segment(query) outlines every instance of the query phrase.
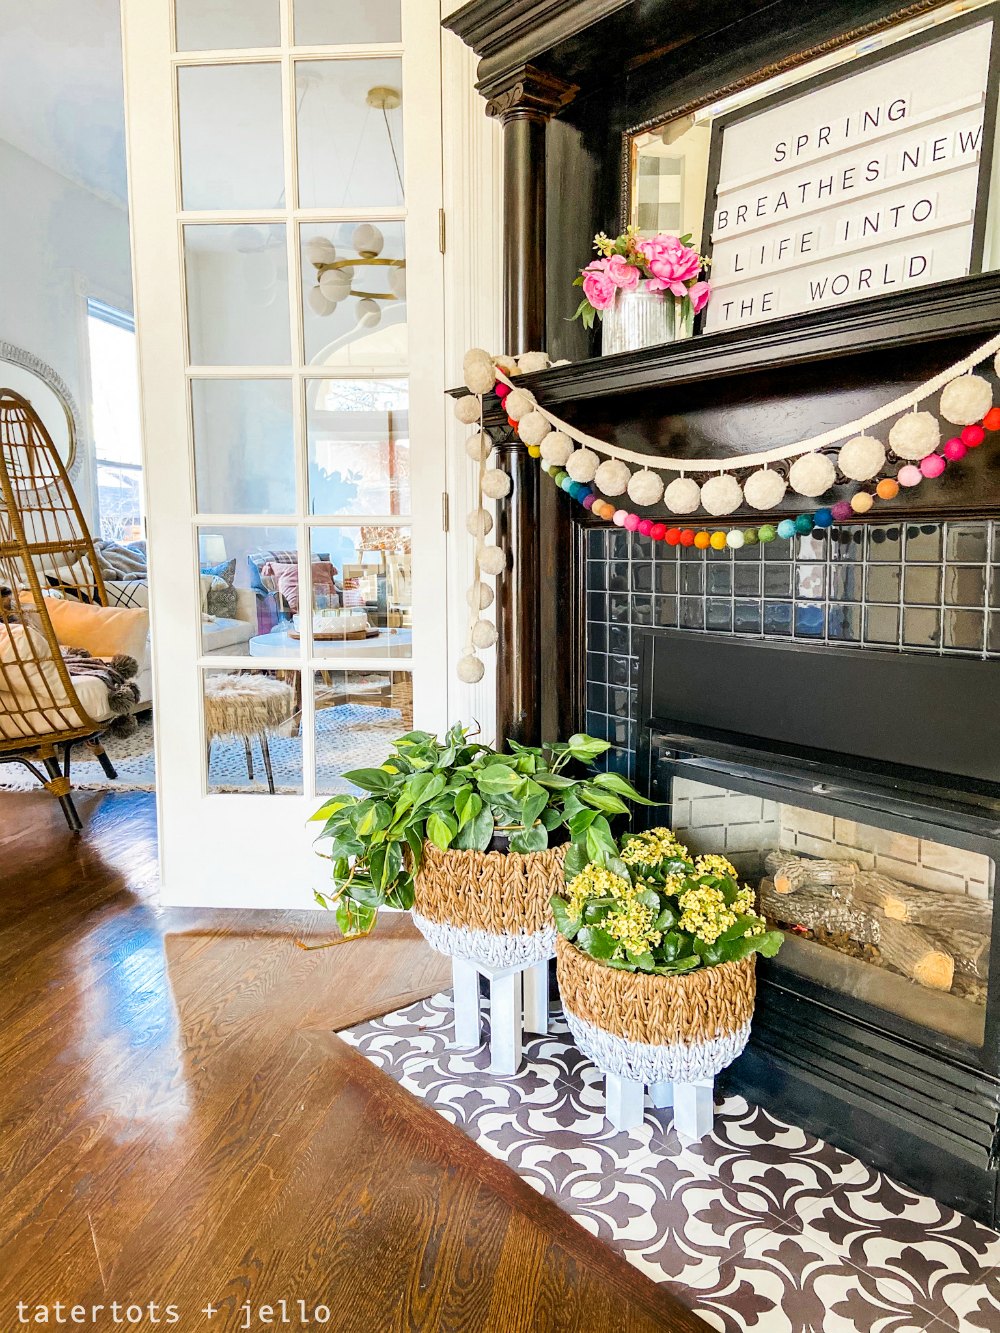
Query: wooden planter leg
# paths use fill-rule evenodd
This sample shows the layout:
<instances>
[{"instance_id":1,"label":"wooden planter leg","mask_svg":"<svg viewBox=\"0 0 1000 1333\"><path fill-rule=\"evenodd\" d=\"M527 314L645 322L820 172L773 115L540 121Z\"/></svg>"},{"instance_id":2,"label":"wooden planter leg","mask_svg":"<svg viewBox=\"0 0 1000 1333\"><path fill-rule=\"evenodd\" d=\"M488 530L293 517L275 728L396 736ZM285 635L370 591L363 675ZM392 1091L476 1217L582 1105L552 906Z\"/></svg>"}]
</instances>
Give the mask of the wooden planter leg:
<instances>
[{"instance_id":1,"label":"wooden planter leg","mask_svg":"<svg viewBox=\"0 0 1000 1333\"><path fill-rule=\"evenodd\" d=\"M475 965L466 960L452 957L455 1021L455 1042L459 1047L477 1048L481 1042L481 1025L479 983L479 975Z\"/></svg>"},{"instance_id":2,"label":"wooden planter leg","mask_svg":"<svg viewBox=\"0 0 1000 1333\"><path fill-rule=\"evenodd\" d=\"M673 1085L667 1081L650 1084L649 1089L653 1107L657 1109L670 1108L673 1104Z\"/></svg>"},{"instance_id":3,"label":"wooden planter leg","mask_svg":"<svg viewBox=\"0 0 1000 1333\"><path fill-rule=\"evenodd\" d=\"M541 962L525 969L523 986L524 990L524 1028L532 1033L544 1034L548 1032L549 978L548 962Z\"/></svg>"},{"instance_id":4,"label":"wooden planter leg","mask_svg":"<svg viewBox=\"0 0 1000 1333\"><path fill-rule=\"evenodd\" d=\"M522 969L514 969L491 976L490 1041L490 1072L502 1076L510 1076L516 1073L521 1061L522 1027Z\"/></svg>"},{"instance_id":5,"label":"wooden planter leg","mask_svg":"<svg viewBox=\"0 0 1000 1333\"><path fill-rule=\"evenodd\" d=\"M699 1140L711 1133L714 1120L714 1078L688 1083L673 1083L674 1123L678 1133L690 1139Z\"/></svg>"},{"instance_id":6,"label":"wooden planter leg","mask_svg":"<svg viewBox=\"0 0 1000 1333\"><path fill-rule=\"evenodd\" d=\"M620 1077L609 1073L605 1075L606 1093L606 1114L613 1127L620 1130L628 1131L637 1127L644 1121L644 1097L645 1089L642 1083Z\"/></svg>"}]
</instances>

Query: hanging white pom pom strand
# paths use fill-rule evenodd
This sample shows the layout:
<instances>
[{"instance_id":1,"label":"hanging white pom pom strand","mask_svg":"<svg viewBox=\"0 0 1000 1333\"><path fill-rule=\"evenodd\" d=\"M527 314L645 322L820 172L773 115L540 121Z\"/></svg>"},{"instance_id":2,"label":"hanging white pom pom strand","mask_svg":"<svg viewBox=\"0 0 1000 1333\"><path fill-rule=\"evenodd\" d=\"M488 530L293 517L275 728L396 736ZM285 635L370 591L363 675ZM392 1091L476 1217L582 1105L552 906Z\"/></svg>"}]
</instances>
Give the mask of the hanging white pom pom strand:
<instances>
[{"instance_id":1,"label":"hanging white pom pom strand","mask_svg":"<svg viewBox=\"0 0 1000 1333\"><path fill-rule=\"evenodd\" d=\"M743 499L743 491L737 479L729 473L708 479L701 488L701 504L708 513L719 516L731 513L738 509Z\"/></svg>"},{"instance_id":2,"label":"hanging white pom pom strand","mask_svg":"<svg viewBox=\"0 0 1000 1333\"><path fill-rule=\"evenodd\" d=\"M886 461L886 451L882 442L873 436L862 434L847 441L840 449L837 462L840 471L847 479L862 481L873 479L882 470Z\"/></svg>"},{"instance_id":3,"label":"hanging white pom pom strand","mask_svg":"<svg viewBox=\"0 0 1000 1333\"><path fill-rule=\"evenodd\" d=\"M701 488L693 479L685 477L676 477L666 488L664 494L664 501L668 510L673 513L682 515L693 513L699 508L701 501Z\"/></svg>"},{"instance_id":4,"label":"hanging white pom pom strand","mask_svg":"<svg viewBox=\"0 0 1000 1333\"><path fill-rule=\"evenodd\" d=\"M508 495L511 490L511 478L506 472L500 469L492 469L485 472L482 478L481 486L482 494L491 499L500 499Z\"/></svg>"},{"instance_id":5,"label":"hanging white pom pom strand","mask_svg":"<svg viewBox=\"0 0 1000 1333\"><path fill-rule=\"evenodd\" d=\"M517 425L518 433L523 443L527 446L538 446L551 430L549 421L537 411L532 411L519 418Z\"/></svg>"},{"instance_id":6,"label":"hanging white pom pom strand","mask_svg":"<svg viewBox=\"0 0 1000 1333\"><path fill-rule=\"evenodd\" d=\"M803 455L795 460L790 469L789 476L789 483L794 491L805 497L816 498L822 495L834 485L836 478L836 468L832 460L821 453Z\"/></svg>"},{"instance_id":7,"label":"hanging white pom pom strand","mask_svg":"<svg viewBox=\"0 0 1000 1333\"><path fill-rule=\"evenodd\" d=\"M647 468L632 475L627 487L628 496L636 505L649 506L657 504L663 495L664 489L662 480L658 475Z\"/></svg>"},{"instance_id":8,"label":"hanging white pom pom strand","mask_svg":"<svg viewBox=\"0 0 1000 1333\"><path fill-rule=\"evenodd\" d=\"M494 364L489 354L482 349L473 349L466 353L463 362L463 374L465 384L473 394L481 395L491 391L496 381L496 374Z\"/></svg>"},{"instance_id":9,"label":"hanging white pom pom strand","mask_svg":"<svg viewBox=\"0 0 1000 1333\"><path fill-rule=\"evenodd\" d=\"M950 423L963 426L978 423L993 406L993 393L988 381L980 376L968 374L951 381L942 391L939 408L941 415Z\"/></svg>"},{"instance_id":10,"label":"hanging white pom pom strand","mask_svg":"<svg viewBox=\"0 0 1000 1333\"><path fill-rule=\"evenodd\" d=\"M545 436L540 446L540 455L543 462L559 467L565 466L574 448L573 441L566 435L559 431L552 431Z\"/></svg>"},{"instance_id":11,"label":"hanging white pom pom strand","mask_svg":"<svg viewBox=\"0 0 1000 1333\"><path fill-rule=\"evenodd\" d=\"M478 581L471 586L466 595L467 603L473 611L479 611L487 609L492 603L494 599L493 589L487 584L482 581Z\"/></svg>"},{"instance_id":12,"label":"hanging white pom pom strand","mask_svg":"<svg viewBox=\"0 0 1000 1333\"><path fill-rule=\"evenodd\" d=\"M521 373L528 374L539 372L549 368L549 359L547 354L543 352L527 352L520 355L517 359L517 368Z\"/></svg>"},{"instance_id":13,"label":"hanging white pom pom strand","mask_svg":"<svg viewBox=\"0 0 1000 1333\"><path fill-rule=\"evenodd\" d=\"M481 572L494 576L503 572L506 567L507 560L506 553L500 546L491 545L481 548L478 557Z\"/></svg>"},{"instance_id":14,"label":"hanging white pom pom strand","mask_svg":"<svg viewBox=\"0 0 1000 1333\"><path fill-rule=\"evenodd\" d=\"M504 401L504 408L508 417L512 420L517 421L522 417L533 411L537 404L533 395L526 390L514 389L509 393Z\"/></svg>"},{"instance_id":15,"label":"hanging white pom pom strand","mask_svg":"<svg viewBox=\"0 0 1000 1333\"><path fill-rule=\"evenodd\" d=\"M481 407L479 399L474 395L469 394L456 400L454 407L454 415L462 424L471 425L479 422L481 415Z\"/></svg>"},{"instance_id":16,"label":"hanging white pom pom strand","mask_svg":"<svg viewBox=\"0 0 1000 1333\"><path fill-rule=\"evenodd\" d=\"M617 496L625 493L631 476L631 472L627 465L617 459L608 459L599 466L595 475L595 484L602 493L608 496Z\"/></svg>"},{"instance_id":17,"label":"hanging white pom pom strand","mask_svg":"<svg viewBox=\"0 0 1000 1333\"><path fill-rule=\"evenodd\" d=\"M772 510L777 507L785 496L787 484L783 476L773 469L764 468L752 473L743 484L744 499L749 507L760 511Z\"/></svg>"},{"instance_id":18,"label":"hanging white pom pom strand","mask_svg":"<svg viewBox=\"0 0 1000 1333\"><path fill-rule=\"evenodd\" d=\"M597 454L587 448L581 448L570 454L565 464L566 471L574 482L588 483L594 480L600 461Z\"/></svg>"},{"instance_id":19,"label":"hanging white pom pom strand","mask_svg":"<svg viewBox=\"0 0 1000 1333\"><path fill-rule=\"evenodd\" d=\"M472 629L472 643L478 649L488 649L496 644L498 637L498 633L494 624L488 620L479 620Z\"/></svg>"},{"instance_id":20,"label":"hanging white pom pom strand","mask_svg":"<svg viewBox=\"0 0 1000 1333\"><path fill-rule=\"evenodd\" d=\"M493 519L489 512L480 507L470 512L466 520L467 531L473 536L482 539L490 533L493 527Z\"/></svg>"},{"instance_id":21,"label":"hanging white pom pom strand","mask_svg":"<svg viewBox=\"0 0 1000 1333\"><path fill-rule=\"evenodd\" d=\"M470 459L479 463L486 461L493 449L493 443L489 436L482 431L469 437L465 443L465 451Z\"/></svg>"},{"instance_id":22,"label":"hanging white pom pom strand","mask_svg":"<svg viewBox=\"0 0 1000 1333\"><path fill-rule=\"evenodd\" d=\"M895 422L889 434L889 446L899 458L909 461L919 461L935 450L940 443L940 427L936 418L930 413L921 411L906 414Z\"/></svg>"},{"instance_id":23,"label":"hanging white pom pom strand","mask_svg":"<svg viewBox=\"0 0 1000 1333\"><path fill-rule=\"evenodd\" d=\"M474 684L481 680L485 671L484 664L473 652L460 657L456 668L458 677L463 683Z\"/></svg>"}]
</instances>

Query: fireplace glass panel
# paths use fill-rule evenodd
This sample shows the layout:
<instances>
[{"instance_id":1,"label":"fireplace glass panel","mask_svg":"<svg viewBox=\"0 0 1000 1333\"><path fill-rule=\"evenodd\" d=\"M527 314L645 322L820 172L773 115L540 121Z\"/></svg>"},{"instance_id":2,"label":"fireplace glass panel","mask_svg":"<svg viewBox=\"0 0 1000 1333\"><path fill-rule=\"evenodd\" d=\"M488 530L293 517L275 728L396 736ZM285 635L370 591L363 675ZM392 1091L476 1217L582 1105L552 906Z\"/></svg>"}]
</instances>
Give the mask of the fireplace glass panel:
<instances>
[{"instance_id":1,"label":"fireplace glass panel","mask_svg":"<svg viewBox=\"0 0 1000 1333\"><path fill-rule=\"evenodd\" d=\"M672 783L672 826L693 854L723 851L757 893L759 910L786 935L777 963L833 991L859 999L912 1022L977 1046L983 1043L989 974L995 866L988 856L911 833L904 833L677 776Z\"/></svg>"}]
</instances>

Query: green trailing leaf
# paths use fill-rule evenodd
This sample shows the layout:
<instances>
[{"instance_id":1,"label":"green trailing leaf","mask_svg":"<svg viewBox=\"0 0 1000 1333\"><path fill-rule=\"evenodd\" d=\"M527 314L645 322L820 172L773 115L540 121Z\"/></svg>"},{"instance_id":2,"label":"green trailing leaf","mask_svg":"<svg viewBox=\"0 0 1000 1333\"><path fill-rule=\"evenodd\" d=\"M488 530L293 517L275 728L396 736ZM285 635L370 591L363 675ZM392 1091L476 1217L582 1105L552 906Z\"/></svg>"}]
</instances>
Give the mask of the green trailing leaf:
<instances>
[{"instance_id":1,"label":"green trailing leaf","mask_svg":"<svg viewBox=\"0 0 1000 1333\"><path fill-rule=\"evenodd\" d=\"M536 825L532 827L520 830L512 835L510 839L510 850L520 854L524 854L546 850L548 843L548 831L541 825Z\"/></svg>"},{"instance_id":2,"label":"green trailing leaf","mask_svg":"<svg viewBox=\"0 0 1000 1333\"><path fill-rule=\"evenodd\" d=\"M432 812L427 821L426 831L428 840L442 850L447 850L455 836L457 829L457 821L449 816Z\"/></svg>"},{"instance_id":3,"label":"green trailing leaf","mask_svg":"<svg viewBox=\"0 0 1000 1333\"><path fill-rule=\"evenodd\" d=\"M581 799L587 804L605 813L615 814L628 813L628 807L618 796L611 792L596 787L581 793Z\"/></svg>"},{"instance_id":4,"label":"green trailing leaf","mask_svg":"<svg viewBox=\"0 0 1000 1333\"><path fill-rule=\"evenodd\" d=\"M586 848L581 845L574 843L567 850L564 861L564 878L568 882L575 878L585 867L588 863Z\"/></svg>"},{"instance_id":5,"label":"green trailing leaf","mask_svg":"<svg viewBox=\"0 0 1000 1333\"><path fill-rule=\"evenodd\" d=\"M609 742L579 733L570 737L566 744L569 751L575 759L588 764L605 753L611 748Z\"/></svg>"},{"instance_id":6,"label":"green trailing leaf","mask_svg":"<svg viewBox=\"0 0 1000 1333\"><path fill-rule=\"evenodd\" d=\"M382 767L377 769L361 769L348 772L343 775L346 780L367 791L375 793L384 793L393 789L393 775L387 772Z\"/></svg>"}]
</instances>

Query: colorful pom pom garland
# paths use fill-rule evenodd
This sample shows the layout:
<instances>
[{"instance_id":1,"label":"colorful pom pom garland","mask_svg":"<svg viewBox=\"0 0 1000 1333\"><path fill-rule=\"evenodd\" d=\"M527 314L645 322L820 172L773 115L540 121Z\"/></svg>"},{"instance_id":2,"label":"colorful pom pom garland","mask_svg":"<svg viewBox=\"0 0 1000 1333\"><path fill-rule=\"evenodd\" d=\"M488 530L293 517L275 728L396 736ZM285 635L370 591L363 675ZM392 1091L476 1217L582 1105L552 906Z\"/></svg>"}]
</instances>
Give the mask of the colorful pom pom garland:
<instances>
[{"instance_id":1,"label":"colorful pom pom garland","mask_svg":"<svg viewBox=\"0 0 1000 1333\"><path fill-rule=\"evenodd\" d=\"M456 403L455 416L478 430L466 443L466 453L478 466L480 496L501 500L511 486L505 473L485 470L493 445L483 428L483 398L492 389L506 412L508 425L557 486L598 518L667 545L721 551L829 530L870 512L878 501L893 501L901 491L935 479L1000 428L1000 406L993 406L990 382L971 373L981 361L994 354L994 372L1000 377L1000 334L965 358L907 395L851 423L793 447L722 459L684 460L634 454L577 431L543 407L529 391L516 388L509 377L544 370L551 364L544 353L528 353L517 359L494 357L479 348L466 353L463 368L469 395ZM611 503L605 496L624 496L645 507L662 502L671 514L688 515L701 505L716 516L731 512L744 503L759 509L774 507L787 487L818 500L835 484L839 476L858 483L855 493L828 506L754 526L710 529L676 526ZM494 599L493 590L479 575L499 575L507 567L506 553L485 543L493 517L477 503L468 527L476 542L472 584L467 596L471 614L464 652L457 665L458 678L471 685L485 673L478 652L497 643L496 628L480 614ZM877 478L887 459L887 449L867 428L898 415L888 435L888 449L901 461L896 475ZM940 416L961 430L943 441L938 417L917 408L921 400L941 390ZM767 468L776 461L791 462L788 481ZM681 475L666 485L653 469L676 471ZM841 441L837 464L821 450ZM684 473L718 473L700 485ZM733 471L758 468L741 486ZM635 474L623 459L642 465Z\"/></svg>"}]
</instances>

